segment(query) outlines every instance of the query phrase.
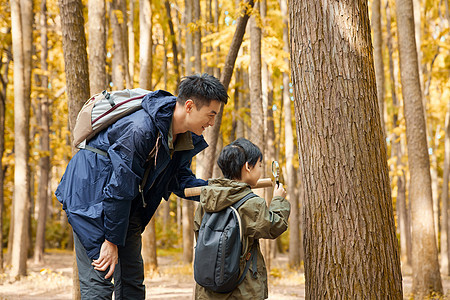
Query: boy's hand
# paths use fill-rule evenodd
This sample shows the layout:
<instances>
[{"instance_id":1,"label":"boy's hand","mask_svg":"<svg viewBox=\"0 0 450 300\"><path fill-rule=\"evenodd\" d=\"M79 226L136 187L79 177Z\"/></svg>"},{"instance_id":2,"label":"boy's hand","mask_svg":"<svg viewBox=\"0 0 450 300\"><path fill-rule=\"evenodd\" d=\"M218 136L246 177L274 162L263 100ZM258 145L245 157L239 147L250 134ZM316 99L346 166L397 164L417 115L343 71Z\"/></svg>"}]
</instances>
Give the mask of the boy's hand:
<instances>
[{"instance_id":1,"label":"boy's hand","mask_svg":"<svg viewBox=\"0 0 450 300\"><path fill-rule=\"evenodd\" d=\"M283 187L282 183L278 183L280 184L275 184L274 188L273 197L280 196L284 198L286 197L286 192L284 188Z\"/></svg>"},{"instance_id":2,"label":"boy's hand","mask_svg":"<svg viewBox=\"0 0 450 300\"><path fill-rule=\"evenodd\" d=\"M102 245L101 247L100 254L98 259L93 261L92 264L93 265L95 270L102 271L106 271L109 266L109 272L106 274L105 279L107 279L112 276L115 269L115 265L117 264L118 260L118 250L117 245L114 244L106 240L105 240Z\"/></svg>"}]
</instances>

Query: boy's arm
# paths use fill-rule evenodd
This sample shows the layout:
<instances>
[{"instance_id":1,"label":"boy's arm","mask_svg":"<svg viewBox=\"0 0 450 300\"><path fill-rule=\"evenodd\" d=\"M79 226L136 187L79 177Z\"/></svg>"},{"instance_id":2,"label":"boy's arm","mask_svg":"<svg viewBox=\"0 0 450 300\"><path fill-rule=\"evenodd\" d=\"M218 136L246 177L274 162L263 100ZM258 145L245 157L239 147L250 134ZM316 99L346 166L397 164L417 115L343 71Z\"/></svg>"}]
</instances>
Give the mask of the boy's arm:
<instances>
[{"instance_id":1,"label":"boy's arm","mask_svg":"<svg viewBox=\"0 0 450 300\"><path fill-rule=\"evenodd\" d=\"M273 198L269 207L267 207L266 202L263 198L258 197L250 199L241 206L239 210L241 217L245 223L245 227L246 235L255 239L275 239L285 231L287 230L290 211L290 204L285 198L278 196Z\"/></svg>"}]
</instances>

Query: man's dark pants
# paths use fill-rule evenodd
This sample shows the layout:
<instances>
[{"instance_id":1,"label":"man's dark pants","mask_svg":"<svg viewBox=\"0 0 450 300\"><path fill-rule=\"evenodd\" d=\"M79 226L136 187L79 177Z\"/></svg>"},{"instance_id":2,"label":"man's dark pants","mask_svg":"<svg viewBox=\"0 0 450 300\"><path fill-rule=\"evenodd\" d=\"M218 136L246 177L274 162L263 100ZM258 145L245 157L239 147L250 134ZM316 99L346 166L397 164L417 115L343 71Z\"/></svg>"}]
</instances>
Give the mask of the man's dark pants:
<instances>
[{"instance_id":1,"label":"man's dark pants","mask_svg":"<svg viewBox=\"0 0 450 300\"><path fill-rule=\"evenodd\" d=\"M142 256L141 255L141 220L139 214L135 213L130 219L125 246L118 246L119 260L114 272L114 285L110 276L109 280L104 278L109 269L103 272L95 270L91 264L92 260L88 257L84 247L74 232L74 238L79 277L80 283L81 299L112 299L112 294L114 290L115 299L134 299L138 300L145 299L144 273Z\"/></svg>"}]
</instances>

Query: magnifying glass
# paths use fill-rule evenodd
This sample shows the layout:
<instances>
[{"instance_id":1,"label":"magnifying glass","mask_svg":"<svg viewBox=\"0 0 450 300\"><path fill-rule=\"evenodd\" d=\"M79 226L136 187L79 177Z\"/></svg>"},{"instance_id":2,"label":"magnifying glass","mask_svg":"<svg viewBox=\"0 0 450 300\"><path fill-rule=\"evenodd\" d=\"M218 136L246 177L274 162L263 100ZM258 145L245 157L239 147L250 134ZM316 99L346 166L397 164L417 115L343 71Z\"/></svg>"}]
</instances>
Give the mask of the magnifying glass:
<instances>
[{"instance_id":1,"label":"magnifying glass","mask_svg":"<svg viewBox=\"0 0 450 300\"><path fill-rule=\"evenodd\" d=\"M279 183L279 163L277 161L273 161L272 164L272 173L276 181L278 187Z\"/></svg>"}]
</instances>

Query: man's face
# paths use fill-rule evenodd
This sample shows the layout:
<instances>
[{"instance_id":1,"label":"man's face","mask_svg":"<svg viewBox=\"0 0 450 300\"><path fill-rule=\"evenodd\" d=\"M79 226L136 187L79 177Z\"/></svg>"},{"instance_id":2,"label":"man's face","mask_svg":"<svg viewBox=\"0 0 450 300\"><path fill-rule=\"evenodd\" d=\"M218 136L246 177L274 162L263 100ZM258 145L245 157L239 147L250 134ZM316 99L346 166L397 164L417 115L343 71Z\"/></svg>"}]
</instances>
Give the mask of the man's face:
<instances>
[{"instance_id":1,"label":"man's face","mask_svg":"<svg viewBox=\"0 0 450 300\"><path fill-rule=\"evenodd\" d=\"M194 102L190 99L188 99L185 104L187 114L187 118L188 130L200 136L206 128L214 125L216 115L219 113L221 102L216 100L212 100L209 105L203 105L199 110Z\"/></svg>"}]
</instances>

